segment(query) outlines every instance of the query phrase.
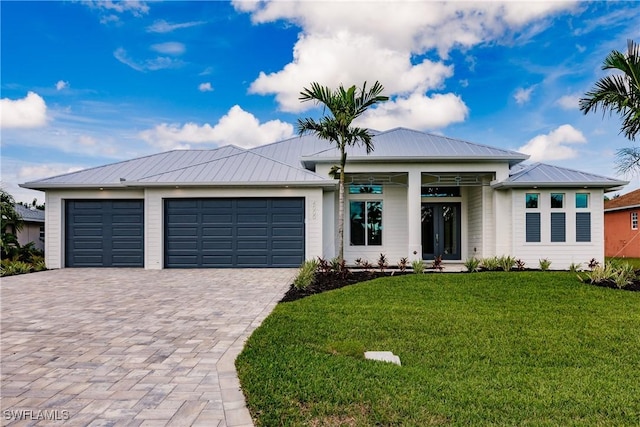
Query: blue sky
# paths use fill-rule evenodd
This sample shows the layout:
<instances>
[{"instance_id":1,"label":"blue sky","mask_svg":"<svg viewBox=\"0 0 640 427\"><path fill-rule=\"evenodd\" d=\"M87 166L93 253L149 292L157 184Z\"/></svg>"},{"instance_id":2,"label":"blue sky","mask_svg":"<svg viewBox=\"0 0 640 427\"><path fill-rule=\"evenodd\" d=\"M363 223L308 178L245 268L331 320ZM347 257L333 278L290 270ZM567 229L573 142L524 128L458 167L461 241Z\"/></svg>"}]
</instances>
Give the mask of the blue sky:
<instances>
[{"instance_id":1,"label":"blue sky","mask_svg":"<svg viewBox=\"0 0 640 427\"><path fill-rule=\"evenodd\" d=\"M362 118L359 124L380 130L402 126L529 153L534 160L632 181L624 192L640 187L640 176L618 176L614 164L615 150L633 144L619 134L619 117L599 114L582 115L576 101L605 73L599 69L604 58L612 49L625 51L627 38L640 41L640 6L635 2L449 2L317 1L313 2L273 1L118 2L108 1L4 1L0 3L2 48L1 89L2 186L21 201L44 200L43 193L18 188L18 183L176 148L213 148L230 143L247 148L293 136L296 118L321 115L321 110L297 100L300 90L314 80L333 87L380 80L391 100Z\"/></svg>"}]
</instances>

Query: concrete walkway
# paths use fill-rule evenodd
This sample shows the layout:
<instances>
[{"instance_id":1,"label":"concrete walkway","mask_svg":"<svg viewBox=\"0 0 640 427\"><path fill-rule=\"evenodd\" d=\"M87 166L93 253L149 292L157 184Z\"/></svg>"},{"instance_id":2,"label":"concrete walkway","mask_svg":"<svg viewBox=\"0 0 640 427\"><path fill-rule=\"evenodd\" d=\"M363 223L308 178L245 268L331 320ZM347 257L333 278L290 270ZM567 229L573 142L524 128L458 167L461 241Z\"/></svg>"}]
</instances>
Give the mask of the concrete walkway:
<instances>
[{"instance_id":1,"label":"concrete walkway","mask_svg":"<svg viewBox=\"0 0 640 427\"><path fill-rule=\"evenodd\" d=\"M3 278L0 285L1 322L1 425L138 426L253 426L233 363L246 339L271 311L287 289L297 271L288 269L200 270L175 270L147 271L140 269L65 269Z\"/></svg>"}]
</instances>

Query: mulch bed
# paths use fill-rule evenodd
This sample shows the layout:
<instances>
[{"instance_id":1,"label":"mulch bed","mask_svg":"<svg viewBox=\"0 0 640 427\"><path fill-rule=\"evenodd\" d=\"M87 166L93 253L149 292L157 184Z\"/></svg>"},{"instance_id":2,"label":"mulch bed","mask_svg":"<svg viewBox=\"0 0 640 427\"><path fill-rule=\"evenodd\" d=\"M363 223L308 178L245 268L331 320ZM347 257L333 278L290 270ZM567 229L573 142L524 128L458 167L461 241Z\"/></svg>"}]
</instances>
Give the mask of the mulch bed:
<instances>
[{"instance_id":1,"label":"mulch bed","mask_svg":"<svg viewBox=\"0 0 640 427\"><path fill-rule=\"evenodd\" d=\"M618 287L615 282L611 281L605 281L594 283L592 284L596 286L611 288L614 289L620 289L628 291L633 291L640 292L640 280L636 280L631 284L629 284L621 288Z\"/></svg>"},{"instance_id":2,"label":"mulch bed","mask_svg":"<svg viewBox=\"0 0 640 427\"><path fill-rule=\"evenodd\" d=\"M374 271L351 270L345 274L341 274L334 272L321 272L317 273L314 283L305 289L296 289L292 285L280 302L288 302L297 300L308 296L343 287L357 283L377 278L397 275L412 274L409 272L401 272L397 270L385 271L386 272Z\"/></svg>"}]
</instances>

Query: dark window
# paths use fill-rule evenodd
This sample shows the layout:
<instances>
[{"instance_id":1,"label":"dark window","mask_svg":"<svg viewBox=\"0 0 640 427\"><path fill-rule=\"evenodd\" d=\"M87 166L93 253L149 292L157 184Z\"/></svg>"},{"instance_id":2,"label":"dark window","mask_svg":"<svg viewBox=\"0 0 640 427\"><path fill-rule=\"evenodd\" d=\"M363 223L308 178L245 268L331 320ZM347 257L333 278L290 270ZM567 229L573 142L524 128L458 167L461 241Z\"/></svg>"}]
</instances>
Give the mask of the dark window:
<instances>
[{"instance_id":1,"label":"dark window","mask_svg":"<svg viewBox=\"0 0 640 427\"><path fill-rule=\"evenodd\" d=\"M591 220L590 213L580 212L576 214L576 242L591 242Z\"/></svg>"},{"instance_id":2,"label":"dark window","mask_svg":"<svg viewBox=\"0 0 640 427\"><path fill-rule=\"evenodd\" d=\"M540 213L526 213L526 242L541 242L540 221Z\"/></svg>"},{"instance_id":3,"label":"dark window","mask_svg":"<svg viewBox=\"0 0 640 427\"><path fill-rule=\"evenodd\" d=\"M350 244L356 246L361 246L365 245L374 246L380 246L382 243L382 201L350 201Z\"/></svg>"},{"instance_id":4,"label":"dark window","mask_svg":"<svg viewBox=\"0 0 640 427\"><path fill-rule=\"evenodd\" d=\"M632 230L637 230L638 228L638 212L632 212L631 215L631 226Z\"/></svg>"},{"instance_id":5,"label":"dark window","mask_svg":"<svg viewBox=\"0 0 640 427\"><path fill-rule=\"evenodd\" d=\"M563 208L563 204L564 194L562 193L551 193L551 199L550 197L551 203L551 208Z\"/></svg>"},{"instance_id":6,"label":"dark window","mask_svg":"<svg viewBox=\"0 0 640 427\"><path fill-rule=\"evenodd\" d=\"M537 193L527 193L526 196L526 208L529 209L535 209L539 207L538 202L539 198L539 194Z\"/></svg>"},{"instance_id":7,"label":"dark window","mask_svg":"<svg viewBox=\"0 0 640 427\"><path fill-rule=\"evenodd\" d=\"M551 213L551 242L566 242L566 234L565 213L563 212L561 213Z\"/></svg>"},{"instance_id":8,"label":"dark window","mask_svg":"<svg viewBox=\"0 0 640 427\"><path fill-rule=\"evenodd\" d=\"M45 225L40 225L39 230L39 236L40 240L44 241L45 237Z\"/></svg>"},{"instance_id":9,"label":"dark window","mask_svg":"<svg viewBox=\"0 0 640 427\"><path fill-rule=\"evenodd\" d=\"M421 196L424 197L460 197L461 193L460 192L460 187L422 187Z\"/></svg>"}]
</instances>

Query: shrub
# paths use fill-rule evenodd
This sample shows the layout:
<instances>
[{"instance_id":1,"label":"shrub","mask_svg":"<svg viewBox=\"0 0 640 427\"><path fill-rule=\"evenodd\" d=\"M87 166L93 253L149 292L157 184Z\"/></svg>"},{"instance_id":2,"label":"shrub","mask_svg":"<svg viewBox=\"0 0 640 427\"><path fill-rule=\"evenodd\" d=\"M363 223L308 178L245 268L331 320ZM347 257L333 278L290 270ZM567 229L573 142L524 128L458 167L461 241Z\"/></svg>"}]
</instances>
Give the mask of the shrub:
<instances>
[{"instance_id":1,"label":"shrub","mask_svg":"<svg viewBox=\"0 0 640 427\"><path fill-rule=\"evenodd\" d=\"M487 270L492 271L496 271L500 267L500 263L498 257L492 257L488 258L484 258L482 261L482 267Z\"/></svg>"},{"instance_id":2,"label":"shrub","mask_svg":"<svg viewBox=\"0 0 640 427\"><path fill-rule=\"evenodd\" d=\"M377 263L379 269L382 274L384 271L388 266L388 262L386 257L382 252L379 257Z\"/></svg>"},{"instance_id":3,"label":"shrub","mask_svg":"<svg viewBox=\"0 0 640 427\"><path fill-rule=\"evenodd\" d=\"M525 263L523 260L519 259L518 258L515 262L515 263L517 270L522 271L526 270L525 269Z\"/></svg>"},{"instance_id":4,"label":"shrub","mask_svg":"<svg viewBox=\"0 0 640 427\"><path fill-rule=\"evenodd\" d=\"M293 287L299 290L304 290L308 288L314 281L318 270L320 265L320 261L313 259L304 262L300 268L298 274L293 282Z\"/></svg>"},{"instance_id":5,"label":"shrub","mask_svg":"<svg viewBox=\"0 0 640 427\"><path fill-rule=\"evenodd\" d=\"M475 272L479 271L480 266L481 262L480 260L474 257L467 259L464 263L465 268L467 269L467 272Z\"/></svg>"},{"instance_id":6,"label":"shrub","mask_svg":"<svg viewBox=\"0 0 640 427\"><path fill-rule=\"evenodd\" d=\"M325 259L321 257L318 257L317 262L317 270L323 273L329 273L331 270L331 266L329 262Z\"/></svg>"},{"instance_id":7,"label":"shrub","mask_svg":"<svg viewBox=\"0 0 640 427\"><path fill-rule=\"evenodd\" d=\"M503 256L498 259L498 262L503 271L507 272L511 270L514 266L516 262L515 258L510 256Z\"/></svg>"},{"instance_id":8,"label":"shrub","mask_svg":"<svg viewBox=\"0 0 640 427\"><path fill-rule=\"evenodd\" d=\"M626 263L622 263L616 267L612 267L614 271L613 279L617 287L621 289L633 283L637 276L634 268L631 264L624 262Z\"/></svg>"},{"instance_id":9,"label":"shrub","mask_svg":"<svg viewBox=\"0 0 640 427\"><path fill-rule=\"evenodd\" d=\"M599 265L599 262L594 258L593 258L589 261L588 266L590 270L592 270L597 266Z\"/></svg>"},{"instance_id":10,"label":"shrub","mask_svg":"<svg viewBox=\"0 0 640 427\"><path fill-rule=\"evenodd\" d=\"M1 263L0 276L9 276L13 275L24 274L32 272L32 266L29 264L22 261L18 261L7 259L3 259Z\"/></svg>"},{"instance_id":11,"label":"shrub","mask_svg":"<svg viewBox=\"0 0 640 427\"><path fill-rule=\"evenodd\" d=\"M435 257L433 262L432 263L432 268L437 270L442 271L444 267L443 268L442 261L442 257L443 256L439 255Z\"/></svg>"},{"instance_id":12,"label":"shrub","mask_svg":"<svg viewBox=\"0 0 640 427\"><path fill-rule=\"evenodd\" d=\"M544 258L539 260L539 267L542 271L546 271L549 270L550 266L552 263L551 261L546 258Z\"/></svg>"},{"instance_id":13,"label":"shrub","mask_svg":"<svg viewBox=\"0 0 640 427\"><path fill-rule=\"evenodd\" d=\"M600 265L595 265L590 272L586 273L586 278L591 284L598 283L606 281L613 280L615 275L615 272L611 264L606 264L604 267Z\"/></svg>"},{"instance_id":14,"label":"shrub","mask_svg":"<svg viewBox=\"0 0 640 427\"><path fill-rule=\"evenodd\" d=\"M413 272L417 274L422 274L424 271L424 266L425 268L424 261L422 260L415 260L411 263L413 271Z\"/></svg>"},{"instance_id":15,"label":"shrub","mask_svg":"<svg viewBox=\"0 0 640 427\"><path fill-rule=\"evenodd\" d=\"M571 263L569 266L569 271L573 273L576 273L581 271L581 269L582 263Z\"/></svg>"},{"instance_id":16,"label":"shrub","mask_svg":"<svg viewBox=\"0 0 640 427\"><path fill-rule=\"evenodd\" d=\"M398 263L398 266L401 272L405 272L407 268L408 264L408 258L404 257L403 258L402 257Z\"/></svg>"}]
</instances>

